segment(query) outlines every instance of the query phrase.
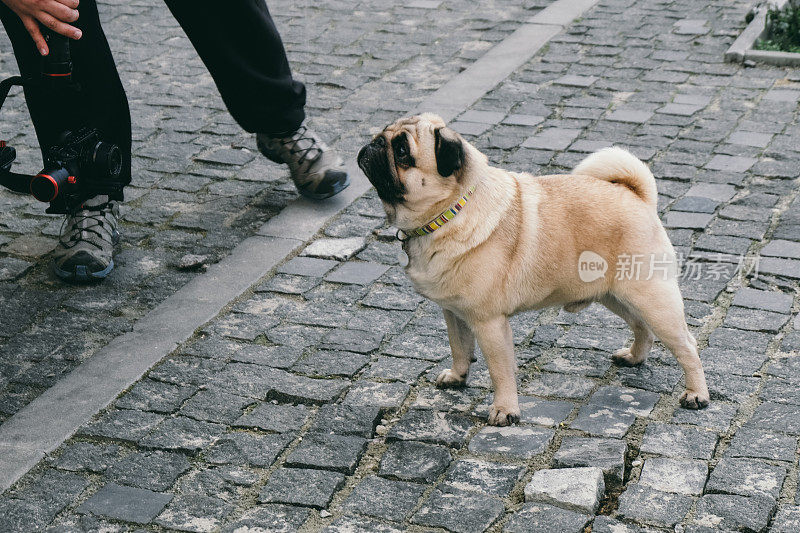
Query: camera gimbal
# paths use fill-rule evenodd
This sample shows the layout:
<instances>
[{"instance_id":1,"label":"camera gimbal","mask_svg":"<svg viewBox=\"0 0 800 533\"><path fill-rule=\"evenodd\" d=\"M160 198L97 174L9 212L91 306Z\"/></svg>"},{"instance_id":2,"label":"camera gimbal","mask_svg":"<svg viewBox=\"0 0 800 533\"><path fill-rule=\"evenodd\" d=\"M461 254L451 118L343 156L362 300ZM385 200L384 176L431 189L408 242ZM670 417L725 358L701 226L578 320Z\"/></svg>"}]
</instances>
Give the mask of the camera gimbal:
<instances>
[{"instance_id":1,"label":"camera gimbal","mask_svg":"<svg viewBox=\"0 0 800 533\"><path fill-rule=\"evenodd\" d=\"M100 132L95 128L79 127L74 131L64 131L59 137L57 142L44 151L44 169L35 176L11 172L11 167L16 157L16 150L4 141L0 141L0 184L13 191L32 195L41 202L50 202L47 213L67 213L85 200L99 194L117 195L125 184L120 178L122 167L122 159L119 147L115 144L102 141ZM72 66L69 39L44 28L42 28L50 53L42 58L41 76L37 79L27 79L20 76L14 76L0 82L0 110L12 86L34 86L43 87L55 97L64 97L79 91L80 87L72 78Z\"/></svg>"}]
</instances>

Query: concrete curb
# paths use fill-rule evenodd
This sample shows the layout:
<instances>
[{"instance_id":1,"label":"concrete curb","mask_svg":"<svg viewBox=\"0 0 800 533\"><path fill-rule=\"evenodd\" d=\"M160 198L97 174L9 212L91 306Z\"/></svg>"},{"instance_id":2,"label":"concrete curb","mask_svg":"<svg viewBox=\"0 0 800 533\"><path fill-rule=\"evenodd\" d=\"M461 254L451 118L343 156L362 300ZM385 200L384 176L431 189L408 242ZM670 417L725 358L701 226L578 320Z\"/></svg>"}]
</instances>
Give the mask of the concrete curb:
<instances>
[{"instance_id":1,"label":"concrete curb","mask_svg":"<svg viewBox=\"0 0 800 533\"><path fill-rule=\"evenodd\" d=\"M800 53L794 53L774 51L754 50L753 46L757 40L766 34L766 9L761 8L756 13L753 19L725 53L724 57L726 62L739 63L750 61L765 63L778 66L800 66ZM787 0L777 0L771 3L776 8L781 9L785 4Z\"/></svg>"},{"instance_id":2,"label":"concrete curb","mask_svg":"<svg viewBox=\"0 0 800 533\"><path fill-rule=\"evenodd\" d=\"M115 339L0 426L0 492L5 491L49 453L56 449L95 414L108 406L123 391L137 381L151 368L192 336L197 329L212 319L226 306L300 248L334 217L367 191L371 185L352 162L348 167L352 180L349 188L330 200L319 202L297 199L261 227L255 236L240 243L225 259L194 279L137 322L131 331ZM466 70L448 82L419 105L417 109L435 111L447 120L452 120L530 59L554 36L599 0L559 0L539 13L493 48Z\"/></svg>"}]
</instances>

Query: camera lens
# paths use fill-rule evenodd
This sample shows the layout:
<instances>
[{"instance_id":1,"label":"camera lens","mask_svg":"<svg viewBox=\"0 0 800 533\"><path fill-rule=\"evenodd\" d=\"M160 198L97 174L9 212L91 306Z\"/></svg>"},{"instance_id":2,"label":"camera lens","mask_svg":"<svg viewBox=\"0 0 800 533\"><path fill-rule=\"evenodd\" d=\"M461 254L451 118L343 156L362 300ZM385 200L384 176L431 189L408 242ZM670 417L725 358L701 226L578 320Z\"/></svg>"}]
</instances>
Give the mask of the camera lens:
<instances>
[{"instance_id":1,"label":"camera lens","mask_svg":"<svg viewBox=\"0 0 800 533\"><path fill-rule=\"evenodd\" d=\"M122 165L121 152L117 145L104 142L98 142L95 146L91 159L93 176L106 176L114 178L118 176L121 172Z\"/></svg>"},{"instance_id":2,"label":"camera lens","mask_svg":"<svg viewBox=\"0 0 800 533\"><path fill-rule=\"evenodd\" d=\"M62 192L70 177L70 173L65 169L60 168L56 169L45 169L33 178L30 183L30 193L38 200L44 202L51 202Z\"/></svg>"}]
</instances>

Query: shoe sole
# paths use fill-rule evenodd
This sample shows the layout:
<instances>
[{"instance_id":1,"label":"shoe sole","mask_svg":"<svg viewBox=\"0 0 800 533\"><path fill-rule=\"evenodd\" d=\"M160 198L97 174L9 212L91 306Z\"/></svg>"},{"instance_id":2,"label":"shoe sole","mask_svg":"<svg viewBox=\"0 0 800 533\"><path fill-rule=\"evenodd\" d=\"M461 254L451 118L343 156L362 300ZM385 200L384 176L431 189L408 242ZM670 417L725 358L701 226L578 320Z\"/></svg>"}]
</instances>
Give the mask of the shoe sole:
<instances>
[{"instance_id":1,"label":"shoe sole","mask_svg":"<svg viewBox=\"0 0 800 533\"><path fill-rule=\"evenodd\" d=\"M63 280L74 282L91 282L100 281L106 278L114 268L113 259L106 268L97 272L88 272L85 266L81 265L77 266L74 272L61 269L56 265L54 263L53 268L56 275Z\"/></svg>"},{"instance_id":2,"label":"shoe sole","mask_svg":"<svg viewBox=\"0 0 800 533\"><path fill-rule=\"evenodd\" d=\"M344 179L333 184L333 188L330 192L324 193L318 193L308 192L298 188L298 192L303 196L315 200L322 200L336 195L345 189L350 185L350 179L348 174L346 174Z\"/></svg>"},{"instance_id":3,"label":"shoe sole","mask_svg":"<svg viewBox=\"0 0 800 533\"><path fill-rule=\"evenodd\" d=\"M350 181L349 174L345 174L345 179L333 184L333 190L327 193L316 193L305 191L298 187L297 190L304 197L315 200L321 200L332 197L339 193L350 185ZM258 148L264 157L277 164L286 164L284 161L270 154L262 147L260 143L257 143Z\"/></svg>"}]
</instances>

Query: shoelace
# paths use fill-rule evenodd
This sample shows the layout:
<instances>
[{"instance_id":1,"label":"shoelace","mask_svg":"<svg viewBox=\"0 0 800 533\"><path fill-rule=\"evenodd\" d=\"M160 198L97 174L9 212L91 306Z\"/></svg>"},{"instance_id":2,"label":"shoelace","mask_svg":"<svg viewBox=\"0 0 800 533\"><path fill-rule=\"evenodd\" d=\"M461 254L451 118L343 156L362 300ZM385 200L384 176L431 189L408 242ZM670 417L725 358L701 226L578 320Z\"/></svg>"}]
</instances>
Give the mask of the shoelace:
<instances>
[{"instance_id":1,"label":"shoelace","mask_svg":"<svg viewBox=\"0 0 800 533\"><path fill-rule=\"evenodd\" d=\"M295 133L285 141L281 141L283 145L287 147L291 155L299 154L298 163L300 166L308 160L312 162L318 158L322 151L318 146L317 139L313 135L307 136L308 131L306 126L301 126ZM309 145L304 148L300 143L305 140L309 141ZM313 157L309 158L310 152L317 152Z\"/></svg>"},{"instance_id":2,"label":"shoelace","mask_svg":"<svg viewBox=\"0 0 800 533\"><path fill-rule=\"evenodd\" d=\"M106 212L106 208L110 205L107 203L96 206L86 207L66 216L62 222L59 233L61 236L59 240L65 248L70 248L82 241L90 244L99 249L102 247L88 239L85 233L93 233L103 241L104 237L96 228L102 228L106 225L104 219ZM71 228L66 240L64 238L64 225L70 222ZM94 222L94 224L83 226L86 221Z\"/></svg>"}]
</instances>

